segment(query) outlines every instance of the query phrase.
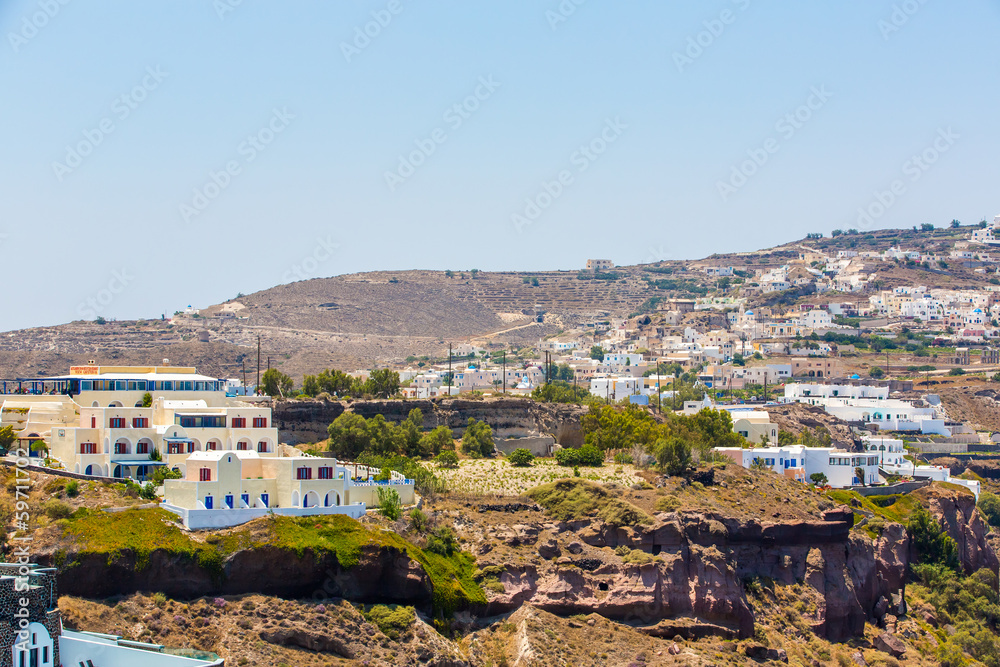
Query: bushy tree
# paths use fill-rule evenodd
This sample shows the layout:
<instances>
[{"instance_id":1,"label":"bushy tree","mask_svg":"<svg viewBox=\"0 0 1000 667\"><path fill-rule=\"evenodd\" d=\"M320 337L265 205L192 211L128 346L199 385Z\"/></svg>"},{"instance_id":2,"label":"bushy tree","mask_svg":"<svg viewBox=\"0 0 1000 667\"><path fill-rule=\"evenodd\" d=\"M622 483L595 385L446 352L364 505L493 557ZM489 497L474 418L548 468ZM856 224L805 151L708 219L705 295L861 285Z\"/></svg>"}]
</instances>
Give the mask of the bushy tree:
<instances>
[{"instance_id":1,"label":"bushy tree","mask_svg":"<svg viewBox=\"0 0 1000 667\"><path fill-rule=\"evenodd\" d=\"M401 500L397 490L389 486L377 486L376 490L379 503L379 512L391 521L395 521L399 519L401 515Z\"/></svg>"},{"instance_id":2,"label":"bushy tree","mask_svg":"<svg viewBox=\"0 0 1000 667\"><path fill-rule=\"evenodd\" d=\"M873 366L869 371L869 376L876 379L881 378L885 375L884 370L878 366Z\"/></svg>"},{"instance_id":3,"label":"bushy tree","mask_svg":"<svg viewBox=\"0 0 1000 667\"><path fill-rule=\"evenodd\" d=\"M454 451L446 450L441 452L435 457L435 461L440 467L449 468L457 468L459 461L457 454Z\"/></svg>"},{"instance_id":4,"label":"bushy tree","mask_svg":"<svg viewBox=\"0 0 1000 667\"><path fill-rule=\"evenodd\" d=\"M599 362L603 362L605 356L605 352L601 346L592 346L589 354L590 358L598 360Z\"/></svg>"},{"instance_id":5,"label":"bushy tree","mask_svg":"<svg viewBox=\"0 0 1000 667\"><path fill-rule=\"evenodd\" d=\"M364 384L364 392L380 398L387 398L399 393L400 383L398 372L387 369L379 369L371 371L368 379Z\"/></svg>"},{"instance_id":6,"label":"bushy tree","mask_svg":"<svg viewBox=\"0 0 1000 667\"><path fill-rule=\"evenodd\" d=\"M17 438L12 425L8 425L0 428L0 454L6 455Z\"/></svg>"},{"instance_id":7,"label":"bushy tree","mask_svg":"<svg viewBox=\"0 0 1000 667\"><path fill-rule=\"evenodd\" d=\"M980 495L977 504L977 508L989 525L996 527L1000 527L1000 496L984 490Z\"/></svg>"},{"instance_id":8,"label":"bushy tree","mask_svg":"<svg viewBox=\"0 0 1000 667\"><path fill-rule=\"evenodd\" d=\"M519 448L514 450L508 455L507 459L513 466L526 467L531 465L535 457L528 449L523 448Z\"/></svg>"},{"instance_id":9,"label":"bushy tree","mask_svg":"<svg viewBox=\"0 0 1000 667\"><path fill-rule=\"evenodd\" d=\"M370 448L371 439L365 418L355 413L344 412L333 421L328 428L329 447L336 457L341 459L354 460L363 452Z\"/></svg>"},{"instance_id":10,"label":"bushy tree","mask_svg":"<svg viewBox=\"0 0 1000 667\"><path fill-rule=\"evenodd\" d=\"M817 486L825 486L828 482L827 476L823 473L819 472L817 473L813 473L810 475L810 479L813 484Z\"/></svg>"},{"instance_id":11,"label":"bushy tree","mask_svg":"<svg viewBox=\"0 0 1000 667\"><path fill-rule=\"evenodd\" d=\"M466 454L473 457L490 456L493 454L495 447L492 429L486 422L476 420L470 417L468 421L466 430L462 438L461 443L462 451Z\"/></svg>"},{"instance_id":12,"label":"bushy tree","mask_svg":"<svg viewBox=\"0 0 1000 667\"><path fill-rule=\"evenodd\" d=\"M690 466L692 461L691 446L678 437L671 436L656 441L653 446L654 454L659 464L667 475L676 476L683 474Z\"/></svg>"},{"instance_id":13,"label":"bushy tree","mask_svg":"<svg viewBox=\"0 0 1000 667\"><path fill-rule=\"evenodd\" d=\"M266 395L274 397L279 396L286 397L291 394L294 384L292 378L275 368L270 368L261 377L261 388Z\"/></svg>"},{"instance_id":14,"label":"bushy tree","mask_svg":"<svg viewBox=\"0 0 1000 667\"><path fill-rule=\"evenodd\" d=\"M153 400L151 392L145 392L142 397L142 407L147 408L151 407Z\"/></svg>"},{"instance_id":15,"label":"bushy tree","mask_svg":"<svg viewBox=\"0 0 1000 667\"><path fill-rule=\"evenodd\" d=\"M918 506L911 514L906 527L911 539L911 543L915 549L920 563L938 564L950 569L958 571L959 559L957 543L944 530L934 517L922 506Z\"/></svg>"},{"instance_id":16,"label":"bushy tree","mask_svg":"<svg viewBox=\"0 0 1000 667\"><path fill-rule=\"evenodd\" d=\"M420 445L421 451L425 452L424 456L437 455L448 449L453 449L454 445L454 440L451 430L447 427L442 425L422 435Z\"/></svg>"}]
</instances>

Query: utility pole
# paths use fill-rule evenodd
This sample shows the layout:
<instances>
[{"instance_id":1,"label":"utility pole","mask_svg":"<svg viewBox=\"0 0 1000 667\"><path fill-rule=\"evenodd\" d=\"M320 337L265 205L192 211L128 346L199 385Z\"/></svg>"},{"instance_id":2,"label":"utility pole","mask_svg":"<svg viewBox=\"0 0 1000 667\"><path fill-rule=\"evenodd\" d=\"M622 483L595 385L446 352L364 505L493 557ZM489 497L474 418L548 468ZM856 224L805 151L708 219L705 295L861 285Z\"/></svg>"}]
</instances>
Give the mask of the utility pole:
<instances>
[{"instance_id":1,"label":"utility pole","mask_svg":"<svg viewBox=\"0 0 1000 667\"><path fill-rule=\"evenodd\" d=\"M503 389L503 393L506 393L506 350L503 350L502 353L503 354L502 361L502 373Z\"/></svg>"},{"instance_id":2,"label":"utility pole","mask_svg":"<svg viewBox=\"0 0 1000 667\"><path fill-rule=\"evenodd\" d=\"M656 365L656 375L657 401L657 410L658 414L662 414L661 398L660 385L660 367L659 356L662 356L662 349L661 351L661 355L658 356L655 361Z\"/></svg>"},{"instance_id":3,"label":"utility pole","mask_svg":"<svg viewBox=\"0 0 1000 667\"><path fill-rule=\"evenodd\" d=\"M885 372L887 380L888 380L889 374L889 351L887 347L886 352L886 365Z\"/></svg>"},{"instance_id":4,"label":"utility pole","mask_svg":"<svg viewBox=\"0 0 1000 667\"><path fill-rule=\"evenodd\" d=\"M255 390L255 394L259 395L260 389L260 373L261 351L261 342L260 335L258 335L257 356L257 376Z\"/></svg>"},{"instance_id":5,"label":"utility pole","mask_svg":"<svg viewBox=\"0 0 1000 667\"><path fill-rule=\"evenodd\" d=\"M672 380L672 410L676 412L676 370L674 376Z\"/></svg>"},{"instance_id":6,"label":"utility pole","mask_svg":"<svg viewBox=\"0 0 1000 667\"><path fill-rule=\"evenodd\" d=\"M241 358L242 374L243 383L244 389L244 396L245 394L246 380L245 359L246 358Z\"/></svg>"},{"instance_id":7,"label":"utility pole","mask_svg":"<svg viewBox=\"0 0 1000 667\"><path fill-rule=\"evenodd\" d=\"M448 385L449 389L448 394L449 398L451 396L452 378L452 344L449 344L448 367Z\"/></svg>"}]
</instances>

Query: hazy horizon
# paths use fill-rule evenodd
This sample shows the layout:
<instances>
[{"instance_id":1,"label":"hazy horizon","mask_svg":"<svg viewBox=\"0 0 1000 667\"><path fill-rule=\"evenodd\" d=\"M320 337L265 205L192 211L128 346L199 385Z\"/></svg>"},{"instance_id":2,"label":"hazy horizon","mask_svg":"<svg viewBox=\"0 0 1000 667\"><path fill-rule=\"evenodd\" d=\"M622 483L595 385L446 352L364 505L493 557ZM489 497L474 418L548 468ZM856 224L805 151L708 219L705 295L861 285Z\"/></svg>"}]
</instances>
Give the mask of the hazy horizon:
<instances>
[{"instance_id":1,"label":"hazy horizon","mask_svg":"<svg viewBox=\"0 0 1000 667\"><path fill-rule=\"evenodd\" d=\"M0 246L10 260L7 307L0 312L0 331L57 324L85 317L98 294L114 295L95 312L109 319L157 318L189 305L202 307L297 279L386 270L573 270L590 258L608 258L621 265L762 249L835 228L967 224L999 214L1000 128L994 120L1000 97L1000 1L978 0L956 6L917 0L778 7L749 0L720 0L696 6L643 2L618 5L576 0L476 5L389 0L279 5L238 0L129 4L34 0L0 5L2 81L10 101L2 107L4 160Z\"/></svg>"}]
</instances>

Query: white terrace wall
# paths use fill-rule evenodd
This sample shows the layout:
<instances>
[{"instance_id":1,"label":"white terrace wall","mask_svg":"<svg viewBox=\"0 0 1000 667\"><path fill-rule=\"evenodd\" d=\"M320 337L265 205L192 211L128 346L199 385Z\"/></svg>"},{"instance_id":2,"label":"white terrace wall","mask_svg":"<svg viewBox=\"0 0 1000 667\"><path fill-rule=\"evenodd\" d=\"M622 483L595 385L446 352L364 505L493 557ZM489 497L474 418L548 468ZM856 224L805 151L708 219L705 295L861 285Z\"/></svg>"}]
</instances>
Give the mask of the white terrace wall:
<instances>
[{"instance_id":1,"label":"white terrace wall","mask_svg":"<svg viewBox=\"0 0 1000 667\"><path fill-rule=\"evenodd\" d=\"M192 530L217 529L241 525L254 519L266 516L270 513L283 516L308 516L342 514L358 519L366 513L365 503L326 507L292 508L260 508L192 510L163 503L161 507L181 516L185 527Z\"/></svg>"}]
</instances>

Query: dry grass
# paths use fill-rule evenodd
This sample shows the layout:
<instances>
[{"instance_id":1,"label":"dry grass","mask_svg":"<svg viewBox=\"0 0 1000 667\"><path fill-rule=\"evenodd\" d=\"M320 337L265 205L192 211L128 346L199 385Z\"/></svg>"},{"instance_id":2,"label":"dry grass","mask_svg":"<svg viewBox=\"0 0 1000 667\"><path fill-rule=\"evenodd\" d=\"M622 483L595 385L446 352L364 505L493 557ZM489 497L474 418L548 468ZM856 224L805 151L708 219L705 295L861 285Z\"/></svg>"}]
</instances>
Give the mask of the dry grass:
<instances>
[{"instance_id":1,"label":"dry grass","mask_svg":"<svg viewBox=\"0 0 1000 667\"><path fill-rule=\"evenodd\" d=\"M536 459L531 467L515 467L504 459L469 459L460 461L459 467L455 469L440 468L431 463L425 463L435 474L444 479L450 490L460 493L480 495L518 496L531 488L560 479L573 476L573 469L558 465L554 459ZM627 487L642 481L632 465L608 465L596 468L580 467L580 478L602 484L612 483Z\"/></svg>"}]
</instances>

